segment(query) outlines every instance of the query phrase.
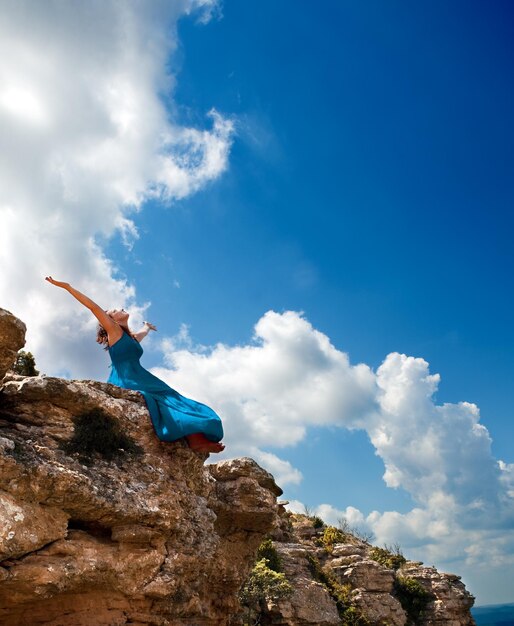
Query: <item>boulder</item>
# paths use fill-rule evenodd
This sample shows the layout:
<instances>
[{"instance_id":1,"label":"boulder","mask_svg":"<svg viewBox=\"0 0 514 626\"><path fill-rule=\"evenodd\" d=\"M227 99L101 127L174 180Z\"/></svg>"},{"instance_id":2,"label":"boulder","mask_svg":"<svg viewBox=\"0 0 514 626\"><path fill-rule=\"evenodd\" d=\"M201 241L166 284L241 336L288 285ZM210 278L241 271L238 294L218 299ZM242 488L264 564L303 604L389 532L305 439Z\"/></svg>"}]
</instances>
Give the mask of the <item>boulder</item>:
<instances>
[{"instance_id":1,"label":"boulder","mask_svg":"<svg viewBox=\"0 0 514 626\"><path fill-rule=\"evenodd\" d=\"M25 344L25 339L26 327L24 323L7 310L0 308L0 381L13 364L16 358L17 353Z\"/></svg>"}]
</instances>

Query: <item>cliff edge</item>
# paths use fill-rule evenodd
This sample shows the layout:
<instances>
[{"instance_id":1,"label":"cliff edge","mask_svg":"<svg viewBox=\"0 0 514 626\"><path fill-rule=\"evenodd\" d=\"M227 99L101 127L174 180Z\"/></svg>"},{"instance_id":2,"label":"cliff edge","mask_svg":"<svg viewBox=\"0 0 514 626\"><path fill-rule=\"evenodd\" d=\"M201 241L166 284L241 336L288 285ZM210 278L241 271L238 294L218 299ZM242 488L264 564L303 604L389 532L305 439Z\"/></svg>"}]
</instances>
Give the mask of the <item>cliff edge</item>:
<instances>
[{"instance_id":1,"label":"cliff edge","mask_svg":"<svg viewBox=\"0 0 514 626\"><path fill-rule=\"evenodd\" d=\"M267 602L261 608L261 623L269 625L298 626L475 626L470 611L475 599L466 589L458 575L440 572L436 569L406 559L397 546L388 549L376 547L347 527L338 528L327 525L318 517L287 512L281 504L280 509L280 525L272 532L274 557L292 587L292 596L276 601Z\"/></svg>"},{"instance_id":2,"label":"cliff edge","mask_svg":"<svg viewBox=\"0 0 514 626\"><path fill-rule=\"evenodd\" d=\"M25 327L15 316L0 308L0 622L3 626L44 624L56 626L131 625L221 626L232 623L240 612L237 593L252 566L259 542L277 523L276 496L282 494L271 475L247 458L221 462L214 466L203 466L206 457L193 452L183 442L161 443L154 434L142 395L137 393L94 381L73 381L43 376L23 377L7 372L24 341Z\"/></svg>"},{"instance_id":3,"label":"cliff edge","mask_svg":"<svg viewBox=\"0 0 514 626\"><path fill-rule=\"evenodd\" d=\"M405 559L401 554L375 547L346 528L333 528L316 517L290 513L277 499L282 493L271 475L247 457L204 466L207 456L192 452L184 442L164 443L156 438L141 394L96 381L65 380L46 376L19 376L9 370L24 342L25 325L9 312L0 308L0 623L4 626L121 626L240 626L249 620L252 608L239 606L238 594L255 564L257 551L264 538L276 567L286 576L291 592L285 597L273 600L259 595L253 615L261 625L306 626L473 626L470 610L474 600L458 577Z\"/></svg>"}]
</instances>

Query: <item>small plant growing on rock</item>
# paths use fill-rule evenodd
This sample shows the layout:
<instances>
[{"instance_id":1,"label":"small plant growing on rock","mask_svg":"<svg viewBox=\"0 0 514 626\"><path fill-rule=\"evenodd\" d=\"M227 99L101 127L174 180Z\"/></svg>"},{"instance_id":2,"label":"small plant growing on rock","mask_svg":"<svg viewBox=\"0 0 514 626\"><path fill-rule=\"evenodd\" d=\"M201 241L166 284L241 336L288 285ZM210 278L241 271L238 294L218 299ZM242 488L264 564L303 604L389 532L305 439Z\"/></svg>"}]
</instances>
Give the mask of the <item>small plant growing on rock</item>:
<instances>
[{"instance_id":1,"label":"small plant growing on rock","mask_svg":"<svg viewBox=\"0 0 514 626\"><path fill-rule=\"evenodd\" d=\"M351 593L352 590L349 584L344 585L338 582L329 568L323 568L318 560L313 555L309 554L306 556L311 574L316 581L324 585L332 598L335 602L340 617L342 626L370 626L370 622L365 616L359 608L353 605Z\"/></svg>"},{"instance_id":2,"label":"small plant growing on rock","mask_svg":"<svg viewBox=\"0 0 514 626\"><path fill-rule=\"evenodd\" d=\"M321 537L321 543L327 552L331 553L333 550L335 544L340 543L344 543L347 537L345 533L339 529L333 526L328 526L324 528L323 533Z\"/></svg>"},{"instance_id":3,"label":"small plant growing on rock","mask_svg":"<svg viewBox=\"0 0 514 626\"><path fill-rule=\"evenodd\" d=\"M98 455L108 461L120 461L125 453L141 456L143 449L132 440L129 436L122 432L116 420L100 408L95 408L90 411L78 415L73 418L74 426L74 432L72 438L63 444L62 449L68 453L78 453L80 461L86 464L91 464L93 455Z\"/></svg>"},{"instance_id":4,"label":"small plant growing on rock","mask_svg":"<svg viewBox=\"0 0 514 626\"><path fill-rule=\"evenodd\" d=\"M311 518L313 525L313 526L315 529L319 529L324 527L325 525L324 521L319 517L318 516L314 516Z\"/></svg>"},{"instance_id":5,"label":"small plant growing on rock","mask_svg":"<svg viewBox=\"0 0 514 626\"><path fill-rule=\"evenodd\" d=\"M257 554L257 560L259 561L263 559L267 560L267 566L272 570L276 572L281 572L281 560L279 555L273 544L272 540L268 538L268 539L263 540L258 549Z\"/></svg>"},{"instance_id":6,"label":"small plant growing on rock","mask_svg":"<svg viewBox=\"0 0 514 626\"><path fill-rule=\"evenodd\" d=\"M390 569L397 570L405 564L406 560L402 553L399 545L389 546L386 544L384 548L375 547L370 550L368 554L370 559L374 560L385 567Z\"/></svg>"},{"instance_id":7,"label":"small plant growing on rock","mask_svg":"<svg viewBox=\"0 0 514 626\"><path fill-rule=\"evenodd\" d=\"M255 565L251 572L249 577L239 593L239 601L247 609L246 624L254 626L260 624L262 614L266 609L267 602L274 602L287 597L293 593L293 589L283 573L277 572L270 568L267 559L261 558Z\"/></svg>"},{"instance_id":8,"label":"small plant growing on rock","mask_svg":"<svg viewBox=\"0 0 514 626\"><path fill-rule=\"evenodd\" d=\"M432 601L434 596L422 586L420 582L413 578L397 576L394 585L394 593L408 617L407 626L414 626L418 624L424 613L428 604Z\"/></svg>"},{"instance_id":9,"label":"small plant growing on rock","mask_svg":"<svg viewBox=\"0 0 514 626\"><path fill-rule=\"evenodd\" d=\"M12 371L19 375L24 376L38 376L39 372L36 367L35 359L31 352L27 352L21 349L17 354L16 359L12 367Z\"/></svg>"}]
</instances>

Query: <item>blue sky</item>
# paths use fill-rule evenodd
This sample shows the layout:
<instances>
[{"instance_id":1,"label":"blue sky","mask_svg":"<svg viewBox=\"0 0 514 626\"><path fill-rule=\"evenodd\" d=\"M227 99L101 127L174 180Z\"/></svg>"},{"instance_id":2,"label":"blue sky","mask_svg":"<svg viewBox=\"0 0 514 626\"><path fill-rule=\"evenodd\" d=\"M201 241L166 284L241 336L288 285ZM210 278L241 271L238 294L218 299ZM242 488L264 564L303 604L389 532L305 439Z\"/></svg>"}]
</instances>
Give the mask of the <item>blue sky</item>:
<instances>
[{"instance_id":1,"label":"blue sky","mask_svg":"<svg viewBox=\"0 0 514 626\"><path fill-rule=\"evenodd\" d=\"M130 255L119 250L125 272L138 281L138 292L152 301L154 318L168 329L186 320L196 340L206 344L247 342L255 319L266 310L304 310L309 320L355 360L377 367L388 352L397 351L425 358L442 378L438 401L477 403L493 439L493 451L502 458L512 454L513 304L514 248L511 244L514 148L512 68L514 40L509 3L462 3L421 5L329 2L324 12L294 8L290 2L225 2L222 19L202 26L187 18L179 23L181 60L176 97L182 119L200 124L210 107L238 116L240 129L232 151L229 171L212 185L168 209L143 213L137 222L144 233ZM356 458L367 450L366 441L359 441Z\"/></svg>"},{"instance_id":2,"label":"blue sky","mask_svg":"<svg viewBox=\"0 0 514 626\"><path fill-rule=\"evenodd\" d=\"M135 319L150 319L160 330L147 342L145 361L180 391L213 404L226 419L228 451L251 455L284 477L285 497L315 509L332 522L345 512L355 524L374 532L378 540L400 541L407 556L460 572L480 604L514 601L504 572L514 572L512 415L513 289L512 218L514 142L512 65L514 40L512 10L508 2L326 2L321 5L281 0L206 2L189 1L190 15L182 15L178 3L126 4L135 29L124 40L119 34L119 9L113 2L82 8L85 25L100 15L107 32L81 31L75 17L61 10L52 17L61 28L48 55L77 92L75 108L56 131L50 121L59 110L24 64L18 72L28 80L0 99L9 114L13 97L25 117L20 121L20 170L37 147L47 145L34 198L44 189L43 208L34 208L35 222L57 236L35 234L36 248L30 252L45 272L73 282L110 306L131 305ZM94 349L80 343L85 365L77 364L75 337L51 335L55 321L72 330L77 314L69 302L50 307L46 290L33 278L31 302L42 303L38 318L6 283L1 296L34 329L30 345L47 373L107 378L106 364ZM38 44L38 32L51 32L50 19L35 8L29 19L11 5L12 29L27 46ZM154 137L171 136L160 150L180 165L183 184L164 171ZM472 408L462 408L462 420L452 415L461 401L477 405L492 442L491 452ZM13 185L5 196L4 210L29 203ZM296 354L294 381L273 367ZM221 149L210 170L201 165L212 145ZM389 360L381 378L378 371L392 352L425 360ZM434 438L419 443L421 464L415 465L417 438L433 428ZM131 57L118 51L128 45L139 61L120 71ZM346 377L338 399L331 371ZM259 339L253 338L254 326L270 311ZM454 519L436 517L440 508L455 510ZM68 90L52 75L58 93L67 101ZM424 491L423 471L431 475L431 490ZM471 494L476 472L486 478ZM55 192L56 170L65 193ZM95 47L99 59L83 60ZM385 464L392 473L386 484L383 478ZM278 379L285 401L272 386ZM62 35L77 28L77 40ZM225 367L230 383L217 377ZM474 468L474 443L481 448ZM462 510L471 516L459 526ZM12 268L10 285L20 279ZM498 478L497 460L506 464ZM427 373L441 375L438 385Z\"/></svg>"},{"instance_id":3,"label":"blue sky","mask_svg":"<svg viewBox=\"0 0 514 626\"><path fill-rule=\"evenodd\" d=\"M493 451L496 457L512 461L513 295L512 291L513 249L511 244L513 184L513 94L511 76L513 45L511 10L507 4L455 3L405 4L328 2L323 11L286 2L225 2L222 19L200 27L188 18L179 23L181 65L176 94L181 119L198 124L211 107L236 117L238 130L225 176L167 211L144 212L139 223L147 233L134 247L135 256L146 257L152 249L152 278L147 281L148 260L142 266L137 290L155 303L156 322L167 327L186 320L195 339L203 344L247 342L255 319L268 309L304 311L310 322L356 362L364 362L376 368L392 350L423 357L443 377L437 396L438 402L476 402L493 440ZM349 503L364 510L391 508L405 512L413 505L406 491L388 489L382 480L383 467L364 432L319 429L309 433L308 441L281 454L304 474L303 482L286 493L313 506L326 501L342 509ZM171 263L160 274L153 264L157 250ZM137 279L138 267L124 269ZM180 282L180 289L173 289L171 277Z\"/></svg>"},{"instance_id":4,"label":"blue sky","mask_svg":"<svg viewBox=\"0 0 514 626\"><path fill-rule=\"evenodd\" d=\"M168 290L173 319L190 323L196 338L203 343L245 341L256 317L269 308L303 310L314 325L351 354L352 360L378 366L385 354L394 350L425 357L443 377L439 400L476 402L481 408L499 455L510 453L512 426L513 289L514 249L511 244L514 128L511 117L514 95L510 78L514 40L508 4L458 3L433 3L429 5L327 3L327 11L293 10L291 3L227 2L221 20L201 26L186 18L179 25L182 62L176 96L183 117L199 123L211 107L241 117L241 130L232 151L229 171L212 185L168 211L142 213L139 223L148 232L134 248L135 256L157 250L170 258L171 272L181 283L180 291ZM154 265L150 281L145 264L138 290L154 302L164 283ZM162 323L169 323L166 307Z\"/></svg>"}]
</instances>

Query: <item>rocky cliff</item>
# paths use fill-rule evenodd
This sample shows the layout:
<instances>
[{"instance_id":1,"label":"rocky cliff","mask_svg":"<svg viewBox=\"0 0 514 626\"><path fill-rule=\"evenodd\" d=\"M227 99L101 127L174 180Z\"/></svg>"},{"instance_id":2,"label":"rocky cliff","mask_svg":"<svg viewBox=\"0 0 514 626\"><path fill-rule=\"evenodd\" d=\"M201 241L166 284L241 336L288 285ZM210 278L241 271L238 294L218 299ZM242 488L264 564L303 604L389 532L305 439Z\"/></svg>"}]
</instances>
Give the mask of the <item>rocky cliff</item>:
<instances>
[{"instance_id":1,"label":"rocky cliff","mask_svg":"<svg viewBox=\"0 0 514 626\"><path fill-rule=\"evenodd\" d=\"M410 623L464 626L474 624L468 612L473 600L458 578L418 564L393 560L353 534L324 526L320 520L288 513L275 499L282 494L271 475L247 457L205 466L206 457L193 452L183 443L164 444L155 437L143 398L137 393L94 381L72 381L42 376L22 377L7 371L24 342L25 325L8 312L0 309L0 624L26 626L41 624L60 626L123 625L144 626L240 626L244 620L237 594L254 564L257 548L265 536L272 537L283 569L294 590L288 598L261 603L260 623L296 626L348 624L368 624L400 626Z\"/></svg>"},{"instance_id":2,"label":"rocky cliff","mask_svg":"<svg viewBox=\"0 0 514 626\"><path fill-rule=\"evenodd\" d=\"M57 626L108 625L226 625L237 619L239 608L237 593L252 566L255 552L264 535L275 527L277 516L276 496L282 493L271 476L250 459L223 461L214 466L204 466L205 457L191 451L184 443L163 444L156 439L142 397L137 393L93 381L71 381L42 376L24 377L4 373L24 343L24 325L7 311L0 310L0 433L0 623L4 626L45 624Z\"/></svg>"},{"instance_id":3,"label":"rocky cliff","mask_svg":"<svg viewBox=\"0 0 514 626\"><path fill-rule=\"evenodd\" d=\"M435 568L405 559L398 549L387 550L375 547L349 530L327 526L319 518L289 513L281 506L279 527L272 532L273 544L283 571L294 589L291 596L277 602L268 602L262 611L261 624L308 626L334 626L338 625L359 626L375 625L388 626L474 626L470 611L474 599L457 575L438 572Z\"/></svg>"}]
</instances>

